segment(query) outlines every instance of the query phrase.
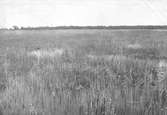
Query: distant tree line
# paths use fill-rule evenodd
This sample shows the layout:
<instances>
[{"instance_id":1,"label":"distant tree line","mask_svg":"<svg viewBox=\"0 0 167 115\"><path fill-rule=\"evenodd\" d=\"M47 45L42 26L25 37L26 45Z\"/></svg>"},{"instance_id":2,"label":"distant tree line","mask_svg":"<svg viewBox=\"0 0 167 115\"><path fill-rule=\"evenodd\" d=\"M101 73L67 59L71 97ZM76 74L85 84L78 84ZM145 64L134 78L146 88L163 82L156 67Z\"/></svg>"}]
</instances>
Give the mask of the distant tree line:
<instances>
[{"instance_id":1,"label":"distant tree line","mask_svg":"<svg viewBox=\"0 0 167 115\"><path fill-rule=\"evenodd\" d=\"M63 29L167 29L167 26L62 26L50 27L44 26L46 27L22 27L19 29L28 30L43 30L48 29L48 30Z\"/></svg>"},{"instance_id":2,"label":"distant tree line","mask_svg":"<svg viewBox=\"0 0 167 115\"><path fill-rule=\"evenodd\" d=\"M21 27L19 28L18 26L14 26L10 29L17 30L48 30L63 29L167 29L167 25L161 26L144 25L137 25L135 26L61 26L51 27L47 26L35 27Z\"/></svg>"}]
</instances>

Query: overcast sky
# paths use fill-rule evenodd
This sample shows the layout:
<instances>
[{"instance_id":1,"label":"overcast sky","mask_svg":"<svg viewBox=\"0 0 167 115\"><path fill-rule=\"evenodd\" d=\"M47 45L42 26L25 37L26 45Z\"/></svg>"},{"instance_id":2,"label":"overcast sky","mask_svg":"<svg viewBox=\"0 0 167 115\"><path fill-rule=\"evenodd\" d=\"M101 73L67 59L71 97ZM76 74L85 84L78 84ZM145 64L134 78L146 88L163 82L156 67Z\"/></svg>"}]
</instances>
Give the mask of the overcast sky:
<instances>
[{"instance_id":1,"label":"overcast sky","mask_svg":"<svg viewBox=\"0 0 167 115\"><path fill-rule=\"evenodd\" d=\"M0 27L10 27L14 25L23 26L60 26L67 25L65 26L74 25L82 26L89 25L93 26L96 25L162 25L167 24L167 1L163 0L0 0Z\"/></svg>"}]
</instances>

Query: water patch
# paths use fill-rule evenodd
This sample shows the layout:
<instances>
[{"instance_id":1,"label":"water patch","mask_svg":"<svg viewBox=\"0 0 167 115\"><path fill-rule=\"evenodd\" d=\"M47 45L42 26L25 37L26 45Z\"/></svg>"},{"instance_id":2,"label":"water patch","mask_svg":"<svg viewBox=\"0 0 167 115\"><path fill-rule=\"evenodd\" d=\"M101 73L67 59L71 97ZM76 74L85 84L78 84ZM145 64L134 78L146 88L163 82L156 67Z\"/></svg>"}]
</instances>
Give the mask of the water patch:
<instances>
[{"instance_id":1,"label":"water patch","mask_svg":"<svg viewBox=\"0 0 167 115\"><path fill-rule=\"evenodd\" d=\"M158 81L160 82L164 80L167 76L167 62L164 60L160 60L158 64L157 63L158 69L157 68Z\"/></svg>"},{"instance_id":2,"label":"water patch","mask_svg":"<svg viewBox=\"0 0 167 115\"><path fill-rule=\"evenodd\" d=\"M48 50L44 49L40 50L41 49L37 50L36 50L29 52L28 53L29 56L32 56L40 58L45 58L49 57L54 58L52 57L62 56L64 52L64 50L62 49L55 48L53 49L46 49Z\"/></svg>"},{"instance_id":3,"label":"water patch","mask_svg":"<svg viewBox=\"0 0 167 115\"><path fill-rule=\"evenodd\" d=\"M161 68L167 68L167 62L164 60L160 60L158 64L158 67Z\"/></svg>"},{"instance_id":4,"label":"water patch","mask_svg":"<svg viewBox=\"0 0 167 115\"><path fill-rule=\"evenodd\" d=\"M89 54L88 53L87 58L92 59L97 59L98 57L99 56Z\"/></svg>"},{"instance_id":5,"label":"water patch","mask_svg":"<svg viewBox=\"0 0 167 115\"><path fill-rule=\"evenodd\" d=\"M97 59L101 59L110 60L115 59L120 60L118 59L123 60L127 59L127 57L122 55L100 55L102 56L93 55L89 54L88 56L87 54L87 58L95 60Z\"/></svg>"},{"instance_id":6,"label":"water patch","mask_svg":"<svg viewBox=\"0 0 167 115\"><path fill-rule=\"evenodd\" d=\"M130 44L126 47L133 49L139 49L143 47L139 44L137 43L136 43L134 44Z\"/></svg>"}]
</instances>

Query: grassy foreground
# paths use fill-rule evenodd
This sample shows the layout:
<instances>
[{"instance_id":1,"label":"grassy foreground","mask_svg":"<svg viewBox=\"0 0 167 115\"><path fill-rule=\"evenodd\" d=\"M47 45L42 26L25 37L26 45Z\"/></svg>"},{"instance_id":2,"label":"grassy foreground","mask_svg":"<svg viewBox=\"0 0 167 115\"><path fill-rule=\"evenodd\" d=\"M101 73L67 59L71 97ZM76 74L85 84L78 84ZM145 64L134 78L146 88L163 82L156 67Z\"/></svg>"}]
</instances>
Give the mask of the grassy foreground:
<instances>
[{"instance_id":1,"label":"grassy foreground","mask_svg":"<svg viewBox=\"0 0 167 115\"><path fill-rule=\"evenodd\" d=\"M166 69L160 79L159 72L162 69L157 66L159 61L166 58L165 52L167 51L165 45L165 39L162 37L159 41L151 37L147 39L142 38L142 34L145 37L153 34L143 31L137 31L136 33L112 32L109 31L105 32L101 32L97 31L93 31L89 33L89 31L79 32L67 31L59 32L53 35L49 34L47 35L41 32L30 32L31 34L15 32L9 32L1 34L1 40L0 44L4 44L1 46L0 67L0 114L3 115L167 115L166 105L167 107L167 102ZM65 49L61 56L36 58L38 57L30 56L26 53L38 48L47 49L56 47ZM144 45L141 47L132 47L128 47L128 44L132 44L137 43ZM167 34L159 32L160 36L165 36ZM44 34L45 35L41 37L39 33ZM48 39L44 38L48 35ZM123 35L125 39L121 39ZM128 38L126 40L124 35ZM8 41L14 41L11 43Z\"/></svg>"}]
</instances>

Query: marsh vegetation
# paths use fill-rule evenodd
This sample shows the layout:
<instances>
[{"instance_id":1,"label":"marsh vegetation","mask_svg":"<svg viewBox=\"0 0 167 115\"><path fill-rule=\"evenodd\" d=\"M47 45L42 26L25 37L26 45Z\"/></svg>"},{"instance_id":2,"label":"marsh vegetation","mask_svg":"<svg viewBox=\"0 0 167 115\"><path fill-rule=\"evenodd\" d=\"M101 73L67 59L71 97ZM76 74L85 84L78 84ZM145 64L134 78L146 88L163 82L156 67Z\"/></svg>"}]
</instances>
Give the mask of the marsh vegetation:
<instances>
[{"instance_id":1,"label":"marsh vegetation","mask_svg":"<svg viewBox=\"0 0 167 115\"><path fill-rule=\"evenodd\" d=\"M100 30L13 30L7 30L0 31L0 114L5 115L167 115L167 67L166 59L167 55L167 31L145 30L131 30L127 31L123 30L105 30Z\"/></svg>"}]
</instances>

